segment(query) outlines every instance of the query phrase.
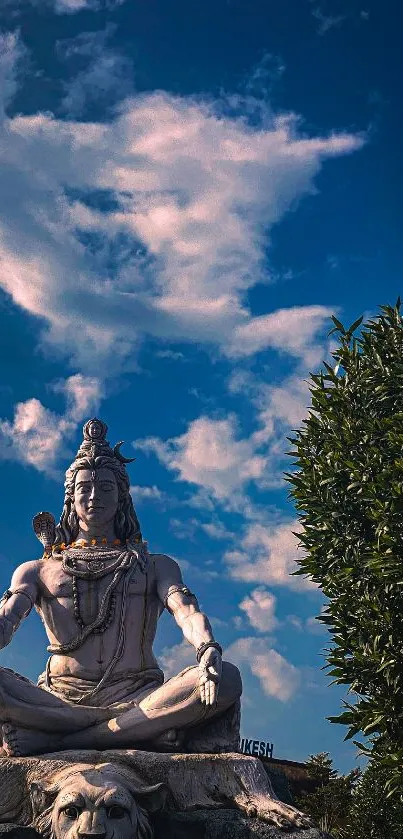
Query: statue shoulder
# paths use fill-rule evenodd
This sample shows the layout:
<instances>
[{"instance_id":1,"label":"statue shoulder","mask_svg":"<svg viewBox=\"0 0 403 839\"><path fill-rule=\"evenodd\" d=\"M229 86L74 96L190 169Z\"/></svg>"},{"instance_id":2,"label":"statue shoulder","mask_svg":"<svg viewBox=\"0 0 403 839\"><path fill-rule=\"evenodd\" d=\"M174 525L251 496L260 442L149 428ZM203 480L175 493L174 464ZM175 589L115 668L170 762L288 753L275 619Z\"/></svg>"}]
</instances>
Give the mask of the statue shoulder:
<instances>
[{"instance_id":1,"label":"statue shoulder","mask_svg":"<svg viewBox=\"0 0 403 839\"><path fill-rule=\"evenodd\" d=\"M40 559L23 563L17 567L13 574L10 587L11 591L15 590L31 592L32 595L37 592L40 578Z\"/></svg>"},{"instance_id":2,"label":"statue shoulder","mask_svg":"<svg viewBox=\"0 0 403 839\"><path fill-rule=\"evenodd\" d=\"M157 553L150 553L149 555L152 560L156 566L176 567L180 568L179 567L178 563L171 557L169 555Z\"/></svg>"},{"instance_id":3,"label":"statue shoulder","mask_svg":"<svg viewBox=\"0 0 403 839\"><path fill-rule=\"evenodd\" d=\"M181 579L181 573L179 565L174 559L167 555L157 553L159 554L149 554L154 566L157 579L169 579L174 578L176 582L177 578Z\"/></svg>"}]
</instances>

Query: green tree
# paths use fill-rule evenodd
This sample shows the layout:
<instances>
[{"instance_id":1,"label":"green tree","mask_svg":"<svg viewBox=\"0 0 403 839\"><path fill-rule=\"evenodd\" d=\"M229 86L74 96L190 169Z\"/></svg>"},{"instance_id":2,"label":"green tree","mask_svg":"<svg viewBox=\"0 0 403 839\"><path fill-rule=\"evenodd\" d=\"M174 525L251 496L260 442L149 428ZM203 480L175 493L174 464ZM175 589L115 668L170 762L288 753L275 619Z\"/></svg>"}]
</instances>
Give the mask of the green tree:
<instances>
[{"instance_id":1,"label":"green tree","mask_svg":"<svg viewBox=\"0 0 403 839\"><path fill-rule=\"evenodd\" d=\"M347 739L361 732L369 737L369 744L360 748L388 769L389 792L403 793L403 404L403 324L399 299L396 306L382 306L379 315L365 324L357 338L354 334L362 322L362 317L347 329L333 317L338 344L333 354L335 367L325 364L320 374L311 374L312 406L302 428L292 437L295 472L286 474L302 527L300 540L305 549L295 573L308 575L320 585L328 601L324 614L317 618L326 625L332 637L332 646L326 649L326 659L335 683L348 686L356 704L344 703L345 711L330 721L348 725Z\"/></svg>"},{"instance_id":2,"label":"green tree","mask_svg":"<svg viewBox=\"0 0 403 839\"><path fill-rule=\"evenodd\" d=\"M352 792L359 775L358 769L345 776L339 776L332 766L332 760L327 752L311 756L306 763L309 776L319 784L314 791L301 795L296 802L297 806L311 816L320 829L334 836L338 836L337 829L345 825L352 799Z\"/></svg>"},{"instance_id":3,"label":"green tree","mask_svg":"<svg viewBox=\"0 0 403 839\"><path fill-rule=\"evenodd\" d=\"M337 835L339 839L403 839L403 803L395 802L385 796L385 784L388 778L388 769L376 763L371 762L363 774L353 793L348 817L345 825Z\"/></svg>"}]
</instances>

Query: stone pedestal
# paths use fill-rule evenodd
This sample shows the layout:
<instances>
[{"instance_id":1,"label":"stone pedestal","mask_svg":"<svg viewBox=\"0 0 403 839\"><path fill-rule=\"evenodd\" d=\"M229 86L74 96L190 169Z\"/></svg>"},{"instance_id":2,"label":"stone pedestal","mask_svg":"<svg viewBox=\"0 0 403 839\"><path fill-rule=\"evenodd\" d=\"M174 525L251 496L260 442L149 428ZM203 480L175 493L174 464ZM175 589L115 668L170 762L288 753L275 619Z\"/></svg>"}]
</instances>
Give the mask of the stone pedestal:
<instances>
[{"instance_id":1,"label":"stone pedestal","mask_svg":"<svg viewBox=\"0 0 403 839\"><path fill-rule=\"evenodd\" d=\"M330 834L325 834L313 827L284 833L284 831L255 818L249 818L236 811L228 809L218 809L216 810L202 810L191 813L163 813L154 817L155 839L199 839L287 839L327 839L331 839Z\"/></svg>"},{"instance_id":2,"label":"stone pedestal","mask_svg":"<svg viewBox=\"0 0 403 839\"><path fill-rule=\"evenodd\" d=\"M165 754L135 750L110 751L71 751L37 757L0 759L0 832L7 832L10 839L32 839L32 828L41 836L49 836L51 822L54 839L60 839L57 830L57 815L74 794L80 792L82 808L103 808L102 795L112 788L122 792L130 802L134 839L150 836L153 828L155 839L181 839L190 836L194 839L250 839L254 837L276 839L286 830L299 839L319 839L324 835L312 828L306 816L278 799L260 761L256 758L237 753L221 754ZM110 825L105 824L106 837L111 832L119 839L119 824L109 831ZM143 821L149 822L145 833L135 826ZM101 812L105 821L107 808Z\"/></svg>"}]
</instances>

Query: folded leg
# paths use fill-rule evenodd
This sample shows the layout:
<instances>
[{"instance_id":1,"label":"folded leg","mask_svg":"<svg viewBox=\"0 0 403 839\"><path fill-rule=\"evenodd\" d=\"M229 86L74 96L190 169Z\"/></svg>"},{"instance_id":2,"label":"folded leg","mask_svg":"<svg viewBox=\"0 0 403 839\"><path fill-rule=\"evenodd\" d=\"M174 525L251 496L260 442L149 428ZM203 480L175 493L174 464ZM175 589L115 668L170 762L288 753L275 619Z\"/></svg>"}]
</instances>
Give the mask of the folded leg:
<instances>
[{"instance_id":1,"label":"folded leg","mask_svg":"<svg viewBox=\"0 0 403 839\"><path fill-rule=\"evenodd\" d=\"M117 715L112 719L98 724L87 730L77 732L62 738L59 748L65 749L82 748L129 748L141 742L154 740L169 729L179 729L194 726L207 719L222 713L240 697L242 690L241 678L238 669L230 663L224 662L216 706L206 706L201 702L199 686L199 667L188 668L158 688L153 690L139 701L138 706Z\"/></svg>"},{"instance_id":2,"label":"folded leg","mask_svg":"<svg viewBox=\"0 0 403 839\"><path fill-rule=\"evenodd\" d=\"M52 733L64 733L81 730L112 717L116 714L116 709L75 705L56 696L9 669L0 667L0 724L9 723L30 729Z\"/></svg>"}]
</instances>

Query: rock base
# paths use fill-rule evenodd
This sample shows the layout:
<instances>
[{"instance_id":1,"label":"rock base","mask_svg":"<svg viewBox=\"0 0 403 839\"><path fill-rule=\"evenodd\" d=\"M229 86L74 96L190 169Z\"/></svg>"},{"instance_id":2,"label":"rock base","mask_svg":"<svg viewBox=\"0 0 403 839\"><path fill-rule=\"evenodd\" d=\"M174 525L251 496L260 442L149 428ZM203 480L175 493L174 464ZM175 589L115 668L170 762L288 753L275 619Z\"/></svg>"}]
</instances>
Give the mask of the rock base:
<instances>
[{"instance_id":1,"label":"rock base","mask_svg":"<svg viewBox=\"0 0 403 839\"><path fill-rule=\"evenodd\" d=\"M164 754L133 749L101 751L73 751L23 758L0 758L0 833L9 831L10 839L23 839L18 830L14 833L14 825L34 829L41 835L48 835L52 809L57 813L59 797L65 795L67 785L70 794L88 786L87 778L96 774L97 782L91 789L113 786L126 791L132 801L133 811L142 806L156 822L156 839L189 837L205 839L263 837L275 839L284 831L298 835L300 839L321 839L320 831L310 829L310 820L297 809L281 800L259 760L236 752L223 754Z\"/></svg>"},{"instance_id":2,"label":"rock base","mask_svg":"<svg viewBox=\"0 0 403 839\"><path fill-rule=\"evenodd\" d=\"M266 824L255 818L246 818L236 811L229 809L201 810L191 813L163 813L153 817L154 839L213 839L287 839L331 839L330 835L313 828L294 830L285 834L283 830ZM0 824L0 839L42 839L33 828L10 824Z\"/></svg>"},{"instance_id":3,"label":"rock base","mask_svg":"<svg viewBox=\"0 0 403 839\"><path fill-rule=\"evenodd\" d=\"M310 828L287 831L269 825L256 818L248 818L236 811L229 809L201 810L191 813L165 813L154 817L155 839L208 839L285 839L289 837L293 839L332 839L329 835L315 828Z\"/></svg>"}]
</instances>

